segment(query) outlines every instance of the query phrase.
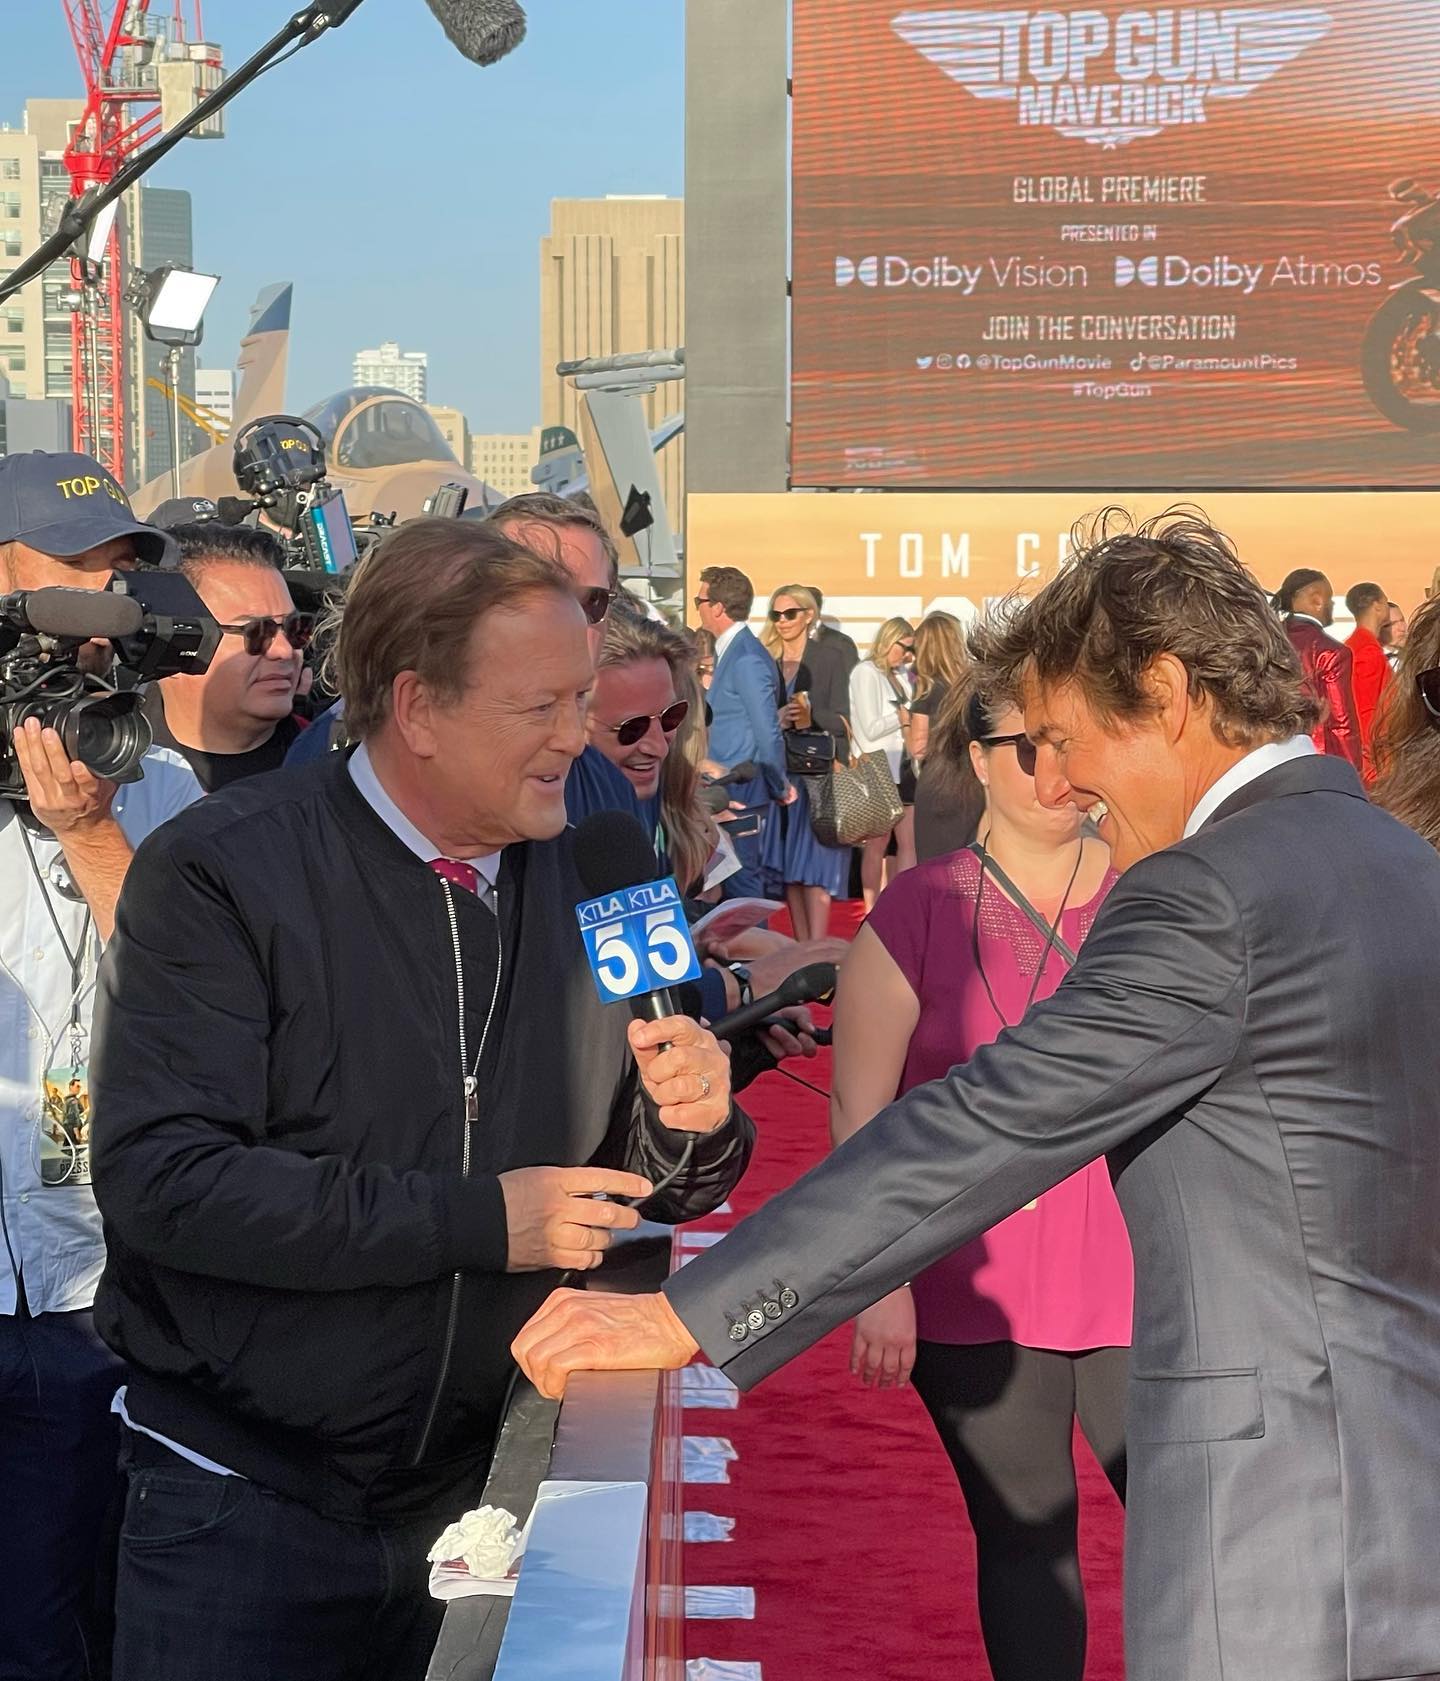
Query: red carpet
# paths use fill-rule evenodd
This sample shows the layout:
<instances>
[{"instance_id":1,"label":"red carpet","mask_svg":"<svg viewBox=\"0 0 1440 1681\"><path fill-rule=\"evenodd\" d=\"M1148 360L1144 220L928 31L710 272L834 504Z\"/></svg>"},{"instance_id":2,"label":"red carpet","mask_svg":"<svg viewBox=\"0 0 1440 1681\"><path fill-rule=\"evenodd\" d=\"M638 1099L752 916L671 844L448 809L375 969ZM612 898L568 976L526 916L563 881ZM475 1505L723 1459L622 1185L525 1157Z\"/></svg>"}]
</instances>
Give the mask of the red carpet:
<instances>
[{"instance_id":1,"label":"red carpet","mask_svg":"<svg viewBox=\"0 0 1440 1681\"><path fill-rule=\"evenodd\" d=\"M728 1484L687 1486L685 1508L735 1518L732 1541L686 1545L686 1580L689 1585L743 1585L755 1588L755 1620L692 1620L687 1626L687 1656L760 1662L767 1681L989 1681L974 1605L973 1543L955 1479L914 1391L868 1391L848 1375L849 1330L847 1326L744 1396L735 1411L686 1410L687 1433L727 1437L737 1452ZM725 1229L797 1178L828 1149L826 1104L777 1073L751 1086L743 1099L761 1134L752 1166L731 1200L734 1214L698 1223L700 1229ZM1122 1676L1120 1600L1122 1519L1119 1504L1081 1443L1082 1557L1090 1610L1088 1681L1119 1681ZM815 1085L829 1087L828 1054L792 1067Z\"/></svg>"}]
</instances>

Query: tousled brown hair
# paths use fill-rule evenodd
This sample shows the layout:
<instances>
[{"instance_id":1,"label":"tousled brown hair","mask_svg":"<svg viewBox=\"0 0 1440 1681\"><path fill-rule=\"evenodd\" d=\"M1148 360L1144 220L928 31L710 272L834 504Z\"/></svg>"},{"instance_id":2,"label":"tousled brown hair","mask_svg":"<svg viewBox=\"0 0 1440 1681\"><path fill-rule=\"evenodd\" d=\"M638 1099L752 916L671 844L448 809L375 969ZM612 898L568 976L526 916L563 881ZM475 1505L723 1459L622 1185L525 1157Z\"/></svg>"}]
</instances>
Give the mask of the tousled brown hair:
<instances>
[{"instance_id":1,"label":"tousled brown hair","mask_svg":"<svg viewBox=\"0 0 1440 1681\"><path fill-rule=\"evenodd\" d=\"M1385 687L1378 705L1371 744L1378 778L1370 791L1373 800L1440 850L1440 722L1430 718L1415 681L1419 673L1440 666L1440 601L1439 597L1423 604L1409 621L1409 634L1400 656L1395 681Z\"/></svg>"},{"instance_id":2,"label":"tousled brown hair","mask_svg":"<svg viewBox=\"0 0 1440 1681\"><path fill-rule=\"evenodd\" d=\"M563 566L513 543L489 522L417 518L388 534L356 570L345 601L334 653L334 669L345 704L346 730L351 739L367 740L389 719L395 678L412 670L441 701L457 701L467 685L469 644L477 620L494 611L514 608L538 594L551 593L573 597L573 585Z\"/></svg>"},{"instance_id":3,"label":"tousled brown hair","mask_svg":"<svg viewBox=\"0 0 1440 1681\"><path fill-rule=\"evenodd\" d=\"M1311 731L1320 709L1303 684L1298 658L1260 586L1241 563L1231 542L1197 510L1178 506L1137 524L1125 510L1110 506L1075 528L1071 562L1031 600L992 615L972 632L970 649L979 687L994 701L1022 702L1026 683L1075 682L1098 717L1121 720L1151 714L1157 704L1147 674L1155 658L1169 652L1186 668L1191 697L1208 703L1214 733L1226 745L1247 747Z\"/></svg>"}]
</instances>

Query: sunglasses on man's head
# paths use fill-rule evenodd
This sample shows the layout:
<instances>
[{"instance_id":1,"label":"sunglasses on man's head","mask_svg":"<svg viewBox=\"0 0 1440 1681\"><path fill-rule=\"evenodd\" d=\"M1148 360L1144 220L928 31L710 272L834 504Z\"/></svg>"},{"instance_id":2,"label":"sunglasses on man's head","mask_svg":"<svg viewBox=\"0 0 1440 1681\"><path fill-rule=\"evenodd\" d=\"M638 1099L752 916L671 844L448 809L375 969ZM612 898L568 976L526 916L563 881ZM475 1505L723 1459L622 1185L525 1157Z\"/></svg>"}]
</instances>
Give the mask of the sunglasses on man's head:
<instances>
[{"instance_id":1,"label":"sunglasses on man's head","mask_svg":"<svg viewBox=\"0 0 1440 1681\"><path fill-rule=\"evenodd\" d=\"M769 614L771 622L782 621L790 621L802 617L807 609L798 608L772 609Z\"/></svg>"},{"instance_id":2,"label":"sunglasses on man's head","mask_svg":"<svg viewBox=\"0 0 1440 1681\"><path fill-rule=\"evenodd\" d=\"M1017 763L1022 774L1034 777L1037 764L1037 745L1022 733L981 737L981 745L990 748L1012 744L1016 748Z\"/></svg>"},{"instance_id":3,"label":"sunglasses on man's head","mask_svg":"<svg viewBox=\"0 0 1440 1681\"><path fill-rule=\"evenodd\" d=\"M653 721L658 721L662 731L667 737L673 735L688 715L689 705L688 700L679 700L658 714L629 717L617 725L604 727L614 732L620 745L625 746L634 745L643 739Z\"/></svg>"},{"instance_id":4,"label":"sunglasses on man's head","mask_svg":"<svg viewBox=\"0 0 1440 1681\"><path fill-rule=\"evenodd\" d=\"M244 651L251 656L262 656L268 652L278 634L282 631L293 650L302 651L309 647L314 635L317 615L296 611L282 617L259 616L234 624L219 624L219 630L243 638Z\"/></svg>"},{"instance_id":5,"label":"sunglasses on man's head","mask_svg":"<svg viewBox=\"0 0 1440 1681\"><path fill-rule=\"evenodd\" d=\"M695 608L699 608L710 603L710 597L697 595L691 599Z\"/></svg>"},{"instance_id":6,"label":"sunglasses on man's head","mask_svg":"<svg viewBox=\"0 0 1440 1681\"><path fill-rule=\"evenodd\" d=\"M576 597L589 624L595 627L606 620L618 592L599 586L576 591Z\"/></svg>"},{"instance_id":7,"label":"sunglasses on man's head","mask_svg":"<svg viewBox=\"0 0 1440 1681\"><path fill-rule=\"evenodd\" d=\"M1433 720L1440 721L1440 667L1434 667L1418 673L1415 680L1417 689L1427 712Z\"/></svg>"}]
</instances>

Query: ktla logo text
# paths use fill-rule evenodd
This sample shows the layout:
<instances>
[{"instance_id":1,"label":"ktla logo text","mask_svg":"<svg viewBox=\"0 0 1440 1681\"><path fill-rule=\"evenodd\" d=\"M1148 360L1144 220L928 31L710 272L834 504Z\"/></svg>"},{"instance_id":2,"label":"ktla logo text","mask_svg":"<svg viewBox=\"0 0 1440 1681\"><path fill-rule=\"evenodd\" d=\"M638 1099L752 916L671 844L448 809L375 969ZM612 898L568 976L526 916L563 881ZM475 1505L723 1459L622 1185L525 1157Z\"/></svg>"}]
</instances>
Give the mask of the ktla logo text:
<instances>
[{"instance_id":1,"label":"ktla logo text","mask_svg":"<svg viewBox=\"0 0 1440 1681\"><path fill-rule=\"evenodd\" d=\"M1115 258L1115 284L1119 289L1135 284L1157 288L1197 287L1239 291L1247 297L1263 286L1267 289L1286 287L1315 290L1337 290L1377 287L1384 281L1379 262L1317 262L1307 257L1281 257L1273 265L1263 262L1249 263L1223 254L1197 261L1178 255L1152 256L1137 259L1121 255Z\"/></svg>"}]
</instances>

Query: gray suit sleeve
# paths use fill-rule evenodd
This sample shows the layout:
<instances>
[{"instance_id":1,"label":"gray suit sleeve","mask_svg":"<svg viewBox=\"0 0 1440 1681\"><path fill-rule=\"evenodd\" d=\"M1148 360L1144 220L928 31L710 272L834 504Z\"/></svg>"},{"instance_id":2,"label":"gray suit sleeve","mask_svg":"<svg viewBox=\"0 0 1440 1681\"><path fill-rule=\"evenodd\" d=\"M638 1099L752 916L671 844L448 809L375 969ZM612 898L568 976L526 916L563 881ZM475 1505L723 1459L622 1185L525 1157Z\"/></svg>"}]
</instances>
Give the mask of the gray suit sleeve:
<instances>
[{"instance_id":1,"label":"gray suit sleeve","mask_svg":"<svg viewBox=\"0 0 1440 1681\"><path fill-rule=\"evenodd\" d=\"M1171 1117L1214 1081L1236 1054L1244 1012L1246 971L1243 928L1230 890L1210 866L1187 850L1169 850L1135 865L1111 894L1071 974L1053 996L943 1079L915 1089L877 1116L820 1165L668 1280L665 1294L709 1359L743 1388L754 1384L872 1302L1124 1141Z\"/></svg>"}]
</instances>

